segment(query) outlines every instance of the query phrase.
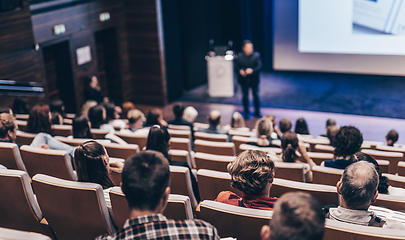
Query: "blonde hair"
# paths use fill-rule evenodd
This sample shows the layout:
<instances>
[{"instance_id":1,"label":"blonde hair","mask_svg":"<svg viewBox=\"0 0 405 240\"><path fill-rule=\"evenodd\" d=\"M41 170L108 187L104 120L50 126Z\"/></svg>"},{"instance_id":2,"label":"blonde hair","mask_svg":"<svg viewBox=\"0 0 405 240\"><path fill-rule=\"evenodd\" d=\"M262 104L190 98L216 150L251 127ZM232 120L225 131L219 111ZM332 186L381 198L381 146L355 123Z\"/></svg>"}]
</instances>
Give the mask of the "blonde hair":
<instances>
[{"instance_id":1,"label":"blonde hair","mask_svg":"<svg viewBox=\"0 0 405 240\"><path fill-rule=\"evenodd\" d=\"M8 113L1 113L0 116L0 138L4 138L7 137L8 132L10 129L13 133L14 132L15 124L15 120L14 116Z\"/></svg>"},{"instance_id":2,"label":"blonde hair","mask_svg":"<svg viewBox=\"0 0 405 240\"><path fill-rule=\"evenodd\" d=\"M263 119L259 119L256 123L256 128L255 126L257 137L257 144L260 146L267 146L270 144L270 140L269 139L273 130L273 125L271 121L267 118L261 118Z\"/></svg>"},{"instance_id":3,"label":"blonde hair","mask_svg":"<svg viewBox=\"0 0 405 240\"><path fill-rule=\"evenodd\" d=\"M240 154L235 160L228 164L227 169L231 177L231 186L245 193L253 195L261 195L265 189L268 183L273 181L274 173L274 164L270 157L264 151L256 150L246 150Z\"/></svg>"},{"instance_id":4,"label":"blonde hair","mask_svg":"<svg viewBox=\"0 0 405 240\"><path fill-rule=\"evenodd\" d=\"M85 102L82 106L81 110L81 114L85 116L87 119L88 117L88 113L90 109L91 108L97 106L98 104L97 102L92 100L89 100Z\"/></svg>"},{"instance_id":5,"label":"blonde hair","mask_svg":"<svg viewBox=\"0 0 405 240\"><path fill-rule=\"evenodd\" d=\"M131 109L127 114L127 116L126 116L130 123L130 124L134 124L135 123L141 118L145 118L144 114L139 110L137 109Z\"/></svg>"},{"instance_id":6,"label":"blonde hair","mask_svg":"<svg viewBox=\"0 0 405 240\"><path fill-rule=\"evenodd\" d=\"M232 116L231 123L231 127L234 128L241 128L245 127L245 122L243 116L238 112L234 112Z\"/></svg>"}]
</instances>

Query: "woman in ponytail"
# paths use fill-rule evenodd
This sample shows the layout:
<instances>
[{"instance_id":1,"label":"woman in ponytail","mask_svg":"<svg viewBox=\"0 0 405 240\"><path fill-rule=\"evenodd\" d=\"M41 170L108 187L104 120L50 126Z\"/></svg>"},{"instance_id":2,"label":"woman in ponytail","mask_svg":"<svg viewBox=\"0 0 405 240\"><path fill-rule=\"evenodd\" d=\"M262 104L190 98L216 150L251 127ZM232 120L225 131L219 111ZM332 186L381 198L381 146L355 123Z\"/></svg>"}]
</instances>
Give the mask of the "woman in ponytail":
<instances>
[{"instance_id":1,"label":"woman in ponytail","mask_svg":"<svg viewBox=\"0 0 405 240\"><path fill-rule=\"evenodd\" d=\"M282 154L281 158L283 162L300 163L304 163L300 161L299 161L297 153L298 152L302 155L305 161L304 164L304 170L305 178L306 182L312 182L312 170L311 172L312 167L316 165L308 155L306 150L304 144L299 141L296 133L292 132L285 132L281 138L281 142Z\"/></svg>"},{"instance_id":2,"label":"woman in ponytail","mask_svg":"<svg viewBox=\"0 0 405 240\"><path fill-rule=\"evenodd\" d=\"M271 120L267 118L261 118L263 119L259 119L256 123L256 128L255 126L257 137L257 141L255 142L249 142L246 144L254 145L260 147L274 147L279 148L279 146L272 144L271 133L272 135L273 130L273 126Z\"/></svg>"}]
</instances>

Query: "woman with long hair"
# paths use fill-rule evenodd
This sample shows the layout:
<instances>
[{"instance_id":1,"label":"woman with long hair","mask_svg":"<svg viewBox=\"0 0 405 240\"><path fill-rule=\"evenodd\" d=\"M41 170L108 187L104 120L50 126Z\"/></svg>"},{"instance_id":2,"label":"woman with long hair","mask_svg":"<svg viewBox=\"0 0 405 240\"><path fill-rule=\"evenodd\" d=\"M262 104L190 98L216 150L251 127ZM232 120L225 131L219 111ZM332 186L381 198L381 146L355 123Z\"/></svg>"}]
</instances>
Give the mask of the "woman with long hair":
<instances>
[{"instance_id":1,"label":"woman with long hair","mask_svg":"<svg viewBox=\"0 0 405 240\"><path fill-rule=\"evenodd\" d=\"M309 135L309 131L308 128L306 121L304 118L298 118L296 122L295 129L295 133L303 135Z\"/></svg>"},{"instance_id":2,"label":"woman with long hair","mask_svg":"<svg viewBox=\"0 0 405 240\"><path fill-rule=\"evenodd\" d=\"M123 168L123 163L110 161L108 154L104 147L99 143L95 141L91 140L84 143L76 148L74 156L75 156L75 165L79 182L88 182L100 184L103 188L104 192L104 196L108 207L111 208L111 204L109 196L109 192L114 185L109 176L112 170L113 171L121 172Z\"/></svg>"},{"instance_id":3,"label":"woman with long hair","mask_svg":"<svg viewBox=\"0 0 405 240\"><path fill-rule=\"evenodd\" d=\"M35 105L31 111L30 112L29 117L27 123L26 132L31 133L41 133L39 132L47 133L52 135L52 130L51 126L52 126L50 110L49 106L45 104L40 103L40 104Z\"/></svg>"},{"instance_id":4,"label":"woman with long hair","mask_svg":"<svg viewBox=\"0 0 405 240\"><path fill-rule=\"evenodd\" d=\"M90 130L89 122L85 115L81 115L75 117L72 122L72 130L73 138L78 138L93 139L93 136Z\"/></svg>"},{"instance_id":5,"label":"woman with long hair","mask_svg":"<svg viewBox=\"0 0 405 240\"><path fill-rule=\"evenodd\" d=\"M279 148L279 146L272 144L271 134L273 133L273 126L271 121L267 118L262 118L262 119L257 120L255 129L256 129L257 140L254 142L248 142L247 144L256 146L261 147L274 147Z\"/></svg>"},{"instance_id":6,"label":"woman with long hair","mask_svg":"<svg viewBox=\"0 0 405 240\"><path fill-rule=\"evenodd\" d=\"M168 124L167 123L163 118L163 114L161 110L157 108L154 108L149 111L146 117L146 120L145 127L149 127L154 125L158 125L162 127L167 127Z\"/></svg>"},{"instance_id":7,"label":"woman with long hair","mask_svg":"<svg viewBox=\"0 0 405 240\"><path fill-rule=\"evenodd\" d=\"M108 131L108 133L114 133L115 131L112 125L107 124L106 117L106 111L103 105L97 105L97 106L90 108L89 112L88 113L88 118L91 123L91 127L95 129L99 129Z\"/></svg>"}]
</instances>

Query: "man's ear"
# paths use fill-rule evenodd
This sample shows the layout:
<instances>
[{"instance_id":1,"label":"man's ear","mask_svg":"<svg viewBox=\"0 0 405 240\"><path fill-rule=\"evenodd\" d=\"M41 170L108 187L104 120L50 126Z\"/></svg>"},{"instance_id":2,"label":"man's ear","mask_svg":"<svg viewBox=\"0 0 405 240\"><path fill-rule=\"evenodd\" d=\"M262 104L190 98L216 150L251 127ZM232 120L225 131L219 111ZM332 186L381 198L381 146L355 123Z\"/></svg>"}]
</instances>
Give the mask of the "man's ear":
<instances>
[{"instance_id":1,"label":"man's ear","mask_svg":"<svg viewBox=\"0 0 405 240\"><path fill-rule=\"evenodd\" d=\"M378 191L378 189L373 197L372 202L371 200L372 203L376 202L376 200L378 196L379 192Z\"/></svg>"},{"instance_id":2,"label":"man's ear","mask_svg":"<svg viewBox=\"0 0 405 240\"><path fill-rule=\"evenodd\" d=\"M338 194L341 195L341 181L338 181L336 185L337 191Z\"/></svg>"},{"instance_id":3,"label":"man's ear","mask_svg":"<svg viewBox=\"0 0 405 240\"><path fill-rule=\"evenodd\" d=\"M161 212L162 214L167 205L169 195L170 195L171 190L169 186L165 189L165 190L162 196L161 201Z\"/></svg>"},{"instance_id":4,"label":"man's ear","mask_svg":"<svg viewBox=\"0 0 405 240\"><path fill-rule=\"evenodd\" d=\"M270 240L270 229L269 225L263 225L263 228L262 226L260 234L261 236L261 240Z\"/></svg>"}]
</instances>

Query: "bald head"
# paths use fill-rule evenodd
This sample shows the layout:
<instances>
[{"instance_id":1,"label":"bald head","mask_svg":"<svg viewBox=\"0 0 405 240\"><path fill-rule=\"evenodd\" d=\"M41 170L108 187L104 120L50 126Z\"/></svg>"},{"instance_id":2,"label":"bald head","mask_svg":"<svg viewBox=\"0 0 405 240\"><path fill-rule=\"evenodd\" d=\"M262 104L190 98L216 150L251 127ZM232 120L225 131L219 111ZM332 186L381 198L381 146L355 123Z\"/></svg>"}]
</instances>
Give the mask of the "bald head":
<instances>
[{"instance_id":1,"label":"bald head","mask_svg":"<svg viewBox=\"0 0 405 240\"><path fill-rule=\"evenodd\" d=\"M220 121L220 112L218 110L214 110L212 111L211 111L208 119L209 121L209 125L212 127L217 127L219 125Z\"/></svg>"},{"instance_id":2,"label":"bald head","mask_svg":"<svg viewBox=\"0 0 405 240\"><path fill-rule=\"evenodd\" d=\"M379 177L374 165L368 162L363 161L359 161L348 166L345 170L342 177L340 182L338 184L338 190L343 198L347 208L356 210L357 209L367 209L370 205L375 199L378 194L377 189L378 189Z\"/></svg>"}]
</instances>

